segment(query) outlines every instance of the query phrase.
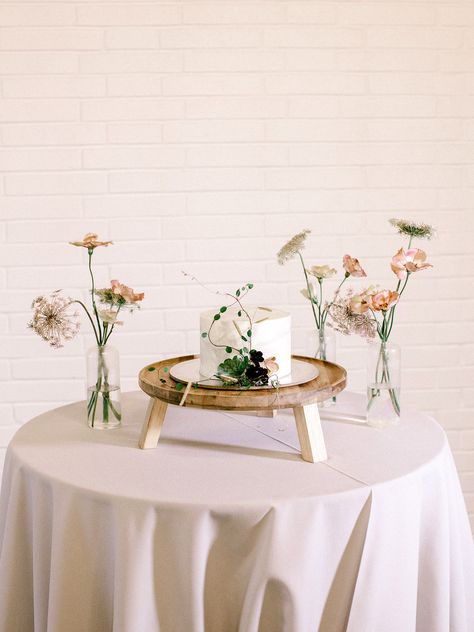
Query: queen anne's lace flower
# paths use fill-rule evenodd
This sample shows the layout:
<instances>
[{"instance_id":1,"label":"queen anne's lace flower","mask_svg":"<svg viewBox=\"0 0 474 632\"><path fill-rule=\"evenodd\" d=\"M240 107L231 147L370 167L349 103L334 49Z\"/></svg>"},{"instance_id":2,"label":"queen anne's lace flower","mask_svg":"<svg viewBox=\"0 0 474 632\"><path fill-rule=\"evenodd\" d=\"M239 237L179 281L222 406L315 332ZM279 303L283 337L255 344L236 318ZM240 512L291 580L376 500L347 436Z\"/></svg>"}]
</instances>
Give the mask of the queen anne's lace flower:
<instances>
[{"instance_id":1,"label":"queen anne's lace flower","mask_svg":"<svg viewBox=\"0 0 474 632\"><path fill-rule=\"evenodd\" d=\"M397 228L399 234L406 235L412 238L424 239L431 239L435 234L434 228L430 225L423 223L416 223L412 221L401 219L393 218L388 221Z\"/></svg>"},{"instance_id":2,"label":"queen anne's lace flower","mask_svg":"<svg viewBox=\"0 0 474 632\"><path fill-rule=\"evenodd\" d=\"M73 338L78 333L80 326L77 320L78 316L77 311L71 309L71 305L75 302L72 298L62 296L59 289L48 296L39 296L32 302L33 316L32 320L28 323L28 327L34 330L41 338L49 343L52 348L59 348L64 346L64 342Z\"/></svg>"}]
</instances>

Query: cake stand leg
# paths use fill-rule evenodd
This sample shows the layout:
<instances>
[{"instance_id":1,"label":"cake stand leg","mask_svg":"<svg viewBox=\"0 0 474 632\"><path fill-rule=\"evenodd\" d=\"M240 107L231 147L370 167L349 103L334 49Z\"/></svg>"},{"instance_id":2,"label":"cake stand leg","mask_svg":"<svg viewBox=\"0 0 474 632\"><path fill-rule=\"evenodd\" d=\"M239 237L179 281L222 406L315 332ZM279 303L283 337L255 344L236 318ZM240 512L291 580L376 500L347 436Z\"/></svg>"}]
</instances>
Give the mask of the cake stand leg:
<instances>
[{"instance_id":1,"label":"cake stand leg","mask_svg":"<svg viewBox=\"0 0 474 632\"><path fill-rule=\"evenodd\" d=\"M317 404L310 404L310 405L294 407L293 409L301 450L303 460L313 463L326 460L327 454L320 419L319 412Z\"/></svg>"},{"instance_id":2,"label":"cake stand leg","mask_svg":"<svg viewBox=\"0 0 474 632\"><path fill-rule=\"evenodd\" d=\"M167 403L156 398L150 397L145 417L143 424L139 441L139 448L143 449L156 448L164 421L167 408Z\"/></svg>"},{"instance_id":3,"label":"cake stand leg","mask_svg":"<svg viewBox=\"0 0 474 632\"><path fill-rule=\"evenodd\" d=\"M261 410L256 412L256 416L258 417L273 418L276 416L276 411L274 410Z\"/></svg>"}]
</instances>

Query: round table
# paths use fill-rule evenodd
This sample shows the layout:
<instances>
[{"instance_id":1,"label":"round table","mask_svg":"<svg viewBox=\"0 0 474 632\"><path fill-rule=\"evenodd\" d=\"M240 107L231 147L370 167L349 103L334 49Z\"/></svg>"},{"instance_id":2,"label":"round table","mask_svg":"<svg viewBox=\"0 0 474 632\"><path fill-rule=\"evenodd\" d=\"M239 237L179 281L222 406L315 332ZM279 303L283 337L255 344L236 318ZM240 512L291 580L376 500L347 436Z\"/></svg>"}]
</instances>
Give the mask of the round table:
<instances>
[{"instance_id":1,"label":"round table","mask_svg":"<svg viewBox=\"0 0 474 632\"><path fill-rule=\"evenodd\" d=\"M279 414L276 420L230 413L172 407L157 450L145 451L136 448L147 399L141 392L124 395L124 425L115 431L93 431L87 427L83 401L42 414L18 430L7 451L0 505L0 632L268 632L470 632L474 631L474 552L466 511L444 431L431 417L406 413L398 427L375 429L362 424L322 421L329 460L314 465L299 459L297 434L289 415ZM353 413L362 412L363 399L346 392L338 397L337 409Z\"/></svg>"}]
</instances>

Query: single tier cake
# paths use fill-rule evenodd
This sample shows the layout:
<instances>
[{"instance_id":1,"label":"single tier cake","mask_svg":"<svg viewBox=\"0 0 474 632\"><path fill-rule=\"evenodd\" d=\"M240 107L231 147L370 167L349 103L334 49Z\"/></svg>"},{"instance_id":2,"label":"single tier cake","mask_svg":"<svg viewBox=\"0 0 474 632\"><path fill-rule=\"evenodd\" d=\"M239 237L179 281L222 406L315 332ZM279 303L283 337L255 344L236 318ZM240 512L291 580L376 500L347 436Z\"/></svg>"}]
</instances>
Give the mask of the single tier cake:
<instances>
[{"instance_id":1,"label":"single tier cake","mask_svg":"<svg viewBox=\"0 0 474 632\"><path fill-rule=\"evenodd\" d=\"M281 310L264 307L244 307L252 320L252 348L262 352L265 359L274 357L279 367L277 377L281 379L291 374L291 318L290 314ZM237 352L227 353L224 346L228 346L238 349L250 345L242 340L241 335L245 336L249 328L249 321L243 312L239 318L238 313L240 307L236 305L228 309L213 326L210 335L212 341L217 345L224 345L220 347L213 346L207 337L201 337L200 350L200 375L208 379L216 373L218 365ZM208 332L214 318L215 309L201 313L200 318L200 333Z\"/></svg>"}]
</instances>

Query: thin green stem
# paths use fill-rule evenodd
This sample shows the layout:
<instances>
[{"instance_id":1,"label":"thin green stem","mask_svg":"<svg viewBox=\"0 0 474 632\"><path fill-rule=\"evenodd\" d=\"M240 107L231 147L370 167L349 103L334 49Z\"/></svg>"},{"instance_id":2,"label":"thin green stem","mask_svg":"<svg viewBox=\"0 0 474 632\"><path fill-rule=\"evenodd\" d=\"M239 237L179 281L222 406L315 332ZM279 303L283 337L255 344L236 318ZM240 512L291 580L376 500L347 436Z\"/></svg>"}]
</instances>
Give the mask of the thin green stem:
<instances>
[{"instance_id":1,"label":"thin green stem","mask_svg":"<svg viewBox=\"0 0 474 632\"><path fill-rule=\"evenodd\" d=\"M93 273L92 268L92 261L93 249L88 249L88 267L91 279L91 300L93 308L94 313L96 318L98 330L100 333L100 339L99 344L102 344L102 330L100 320L97 309L95 299L95 282Z\"/></svg>"},{"instance_id":2,"label":"thin green stem","mask_svg":"<svg viewBox=\"0 0 474 632\"><path fill-rule=\"evenodd\" d=\"M303 269L305 277L308 295L309 297L313 313L313 314L317 329L319 330L321 324L318 318L314 307L314 303L308 276L302 255L299 250L298 253ZM319 307L320 310L320 306Z\"/></svg>"},{"instance_id":3,"label":"thin green stem","mask_svg":"<svg viewBox=\"0 0 474 632\"><path fill-rule=\"evenodd\" d=\"M90 322L96 339L97 345L100 345L99 337L94 323L90 314L87 308L83 302L77 299L72 302L78 303L84 310Z\"/></svg>"},{"instance_id":4,"label":"thin green stem","mask_svg":"<svg viewBox=\"0 0 474 632\"><path fill-rule=\"evenodd\" d=\"M346 274L339 285L338 286L334 294L333 298L323 311L323 326L325 323L330 309L334 303L339 294L340 290L342 286L350 275Z\"/></svg>"}]
</instances>

